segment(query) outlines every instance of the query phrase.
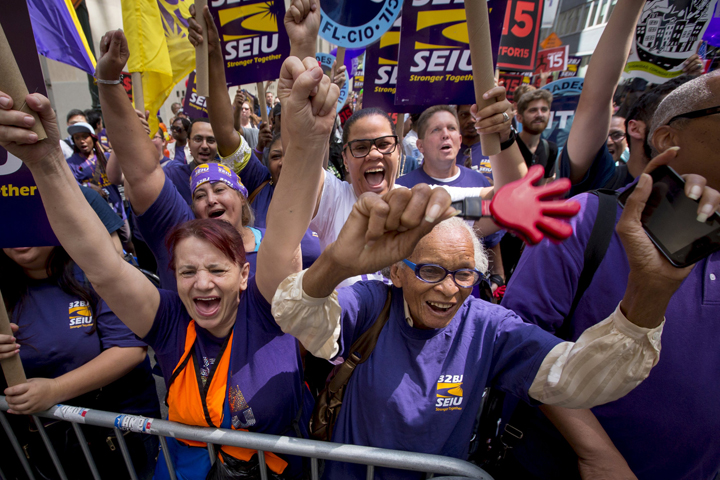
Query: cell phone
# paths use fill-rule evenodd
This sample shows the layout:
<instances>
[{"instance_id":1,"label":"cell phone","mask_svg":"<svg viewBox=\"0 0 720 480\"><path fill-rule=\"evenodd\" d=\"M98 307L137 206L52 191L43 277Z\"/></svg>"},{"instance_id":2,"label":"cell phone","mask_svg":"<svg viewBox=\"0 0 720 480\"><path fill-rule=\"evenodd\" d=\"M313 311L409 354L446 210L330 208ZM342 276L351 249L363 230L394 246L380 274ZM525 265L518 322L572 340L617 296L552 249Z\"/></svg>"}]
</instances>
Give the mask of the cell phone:
<instances>
[{"instance_id":1,"label":"cell phone","mask_svg":"<svg viewBox=\"0 0 720 480\"><path fill-rule=\"evenodd\" d=\"M661 166L649 173L653 179L653 189L642 215L641 222L646 233L658 249L674 267L682 268L693 264L719 250L720 250L720 218L716 212L703 223L696 221L698 202L687 197L684 192L685 180L668 166ZM632 185L619 196L618 201L623 208L636 185Z\"/></svg>"}]
</instances>

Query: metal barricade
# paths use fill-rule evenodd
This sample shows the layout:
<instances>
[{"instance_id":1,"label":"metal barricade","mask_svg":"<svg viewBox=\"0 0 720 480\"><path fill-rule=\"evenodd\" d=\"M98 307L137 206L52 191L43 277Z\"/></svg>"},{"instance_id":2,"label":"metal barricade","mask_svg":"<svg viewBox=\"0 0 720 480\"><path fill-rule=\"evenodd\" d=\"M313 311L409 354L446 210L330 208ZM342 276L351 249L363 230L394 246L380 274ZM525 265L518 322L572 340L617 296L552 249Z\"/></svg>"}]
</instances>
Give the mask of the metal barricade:
<instances>
[{"instance_id":1,"label":"metal barricade","mask_svg":"<svg viewBox=\"0 0 720 480\"><path fill-rule=\"evenodd\" d=\"M466 461L442 456L320 441L233 430L190 426L174 422L132 415L128 415L62 405L57 405L33 417L61 479L66 478L55 450L44 432L39 417L64 420L73 423L73 428L81 445L91 471L96 480L100 479L99 475L78 423L114 429L131 479L136 480L136 474L121 431L128 431L159 436L162 451L172 479L176 479L174 469L169 457L165 437L180 438L208 443L210 456L214 460L212 445L227 445L257 450L262 480L267 480L268 476L264 459L264 451L310 458L312 480L319 480L319 459L367 465L367 479L374 479L374 467L385 467L426 473L429 479L436 474L459 479L494 480L484 470ZM3 412L9 409L4 396L0 396L0 421L18 457L30 480L35 478L19 444Z\"/></svg>"}]
</instances>

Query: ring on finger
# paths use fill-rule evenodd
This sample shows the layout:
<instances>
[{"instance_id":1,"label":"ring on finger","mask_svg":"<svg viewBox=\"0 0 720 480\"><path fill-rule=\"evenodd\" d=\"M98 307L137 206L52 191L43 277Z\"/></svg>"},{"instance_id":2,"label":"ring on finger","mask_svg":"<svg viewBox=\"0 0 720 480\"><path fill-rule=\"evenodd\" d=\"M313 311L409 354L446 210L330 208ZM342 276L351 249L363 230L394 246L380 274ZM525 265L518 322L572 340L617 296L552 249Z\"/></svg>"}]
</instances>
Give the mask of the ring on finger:
<instances>
[{"instance_id":1,"label":"ring on finger","mask_svg":"<svg viewBox=\"0 0 720 480\"><path fill-rule=\"evenodd\" d=\"M508 116L507 112L502 112L503 118L503 123L507 123L510 119L509 114Z\"/></svg>"}]
</instances>

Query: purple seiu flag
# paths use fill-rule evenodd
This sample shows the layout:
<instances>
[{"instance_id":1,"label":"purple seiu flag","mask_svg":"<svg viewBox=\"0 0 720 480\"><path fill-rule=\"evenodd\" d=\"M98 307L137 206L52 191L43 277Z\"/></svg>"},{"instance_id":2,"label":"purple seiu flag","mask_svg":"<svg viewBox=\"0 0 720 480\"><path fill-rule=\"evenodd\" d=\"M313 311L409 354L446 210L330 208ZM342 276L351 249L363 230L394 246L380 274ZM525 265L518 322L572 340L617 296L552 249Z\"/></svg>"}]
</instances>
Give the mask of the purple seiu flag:
<instances>
[{"instance_id":1,"label":"purple seiu flag","mask_svg":"<svg viewBox=\"0 0 720 480\"><path fill-rule=\"evenodd\" d=\"M233 86L278 79L283 60L290 55L290 45L288 36L284 26L285 6L283 0L244 1L239 6L236 0L210 0L210 10L219 32L225 68L227 86Z\"/></svg>"},{"instance_id":2,"label":"purple seiu flag","mask_svg":"<svg viewBox=\"0 0 720 480\"><path fill-rule=\"evenodd\" d=\"M21 160L0 147L0 226L0 248L60 245L50 226L38 191L31 173ZM26 84L29 92L34 92L46 95L45 85L38 57L27 5L24 1L9 3L3 10L0 20Z\"/></svg>"},{"instance_id":3,"label":"purple seiu flag","mask_svg":"<svg viewBox=\"0 0 720 480\"><path fill-rule=\"evenodd\" d=\"M383 109L388 113L421 113L425 107L419 106L395 106L395 99L400 39L400 32L402 17L398 17L390 29L382 36L379 41L367 47L365 59L363 94L363 107L374 107Z\"/></svg>"},{"instance_id":4,"label":"purple seiu flag","mask_svg":"<svg viewBox=\"0 0 720 480\"><path fill-rule=\"evenodd\" d=\"M93 75L95 70L95 59L85 35L74 11L72 4L64 0L26 0L31 20L38 53L48 58L73 66Z\"/></svg>"},{"instance_id":5,"label":"purple seiu flag","mask_svg":"<svg viewBox=\"0 0 720 480\"><path fill-rule=\"evenodd\" d=\"M434 0L409 0L404 3L402 14L402 23L395 104L404 105L469 104L475 103L475 99L466 16L463 5ZM506 5L505 0L488 0L490 34L494 66L496 63Z\"/></svg>"},{"instance_id":6,"label":"purple seiu flag","mask_svg":"<svg viewBox=\"0 0 720 480\"><path fill-rule=\"evenodd\" d=\"M196 77L196 73L194 70L189 76L186 90L186 94L183 103L183 111L190 119L201 118L208 118L207 102L206 97L197 95Z\"/></svg>"}]
</instances>

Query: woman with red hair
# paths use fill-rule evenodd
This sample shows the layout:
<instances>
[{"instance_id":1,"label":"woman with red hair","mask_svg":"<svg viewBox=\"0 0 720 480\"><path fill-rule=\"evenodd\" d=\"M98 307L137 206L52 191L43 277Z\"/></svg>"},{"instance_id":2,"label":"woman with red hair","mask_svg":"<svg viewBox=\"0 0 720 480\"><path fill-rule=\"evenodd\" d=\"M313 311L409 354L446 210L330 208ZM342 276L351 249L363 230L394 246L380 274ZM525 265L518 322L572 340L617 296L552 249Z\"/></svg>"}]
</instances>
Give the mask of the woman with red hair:
<instances>
[{"instance_id":1,"label":"woman with red hair","mask_svg":"<svg viewBox=\"0 0 720 480\"><path fill-rule=\"evenodd\" d=\"M282 332L271 315L270 303L279 283L290 274L301 270L300 242L312 216L323 166L319 163L334 121L338 90L323 73L313 57L302 61L292 56L285 61L280 75L279 95L289 116L283 126L288 143L283 167L286 173L278 184L267 218L267 230L257 256L256 276L250 278L241 236L230 224L214 219L194 220L180 226L168 238L171 264L176 276L178 293L155 289L145 277L116 254L109 237L83 197L59 147L59 137L54 114L47 99L39 94L28 95L25 102L38 113L49 138L41 141L25 125L26 114L12 109L12 100L0 91L0 97L8 107L0 108L0 145L24 161L34 176L55 234L96 290L123 323L155 350L168 388L169 420L192 425L222 427L276 434L303 435L292 428L303 414L311 413L310 396L303 383L303 370L296 339ZM204 444L167 438L178 478L205 478L211 466ZM127 47L121 31L113 31L101 40L101 53L96 74L107 83L116 79L102 77L104 63L120 58L118 51ZM238 465L243 471L257 467L256 451L223 446L216 465ZM266 463L277 478L297 478L303 473L299 460L266 453ZM234 179L217 169L195 182L223 183L235 189ZM156 478L165 478L164 462L159 462Z\"/></svg>"}]
</instances>

